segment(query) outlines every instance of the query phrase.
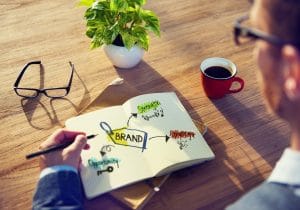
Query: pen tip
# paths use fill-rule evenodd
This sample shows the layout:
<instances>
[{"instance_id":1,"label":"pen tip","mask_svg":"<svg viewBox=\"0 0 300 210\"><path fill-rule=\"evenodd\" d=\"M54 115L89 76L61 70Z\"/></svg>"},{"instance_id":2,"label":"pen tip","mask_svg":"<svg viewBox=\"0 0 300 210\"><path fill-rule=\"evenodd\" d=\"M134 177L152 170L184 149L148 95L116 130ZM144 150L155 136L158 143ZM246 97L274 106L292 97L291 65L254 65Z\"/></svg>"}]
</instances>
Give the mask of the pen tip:
<instances>
[{"instance_id":1,"label":"pen tip","mask_svg":"<svg viewBox=\"0 0 300 210\"><path fill-rule=\"evenodd\" d=\"M88 134L87 139L90 139L95 137L99 134L91 134L93 135L89 135Z\"/></svg>"}]
</instances>

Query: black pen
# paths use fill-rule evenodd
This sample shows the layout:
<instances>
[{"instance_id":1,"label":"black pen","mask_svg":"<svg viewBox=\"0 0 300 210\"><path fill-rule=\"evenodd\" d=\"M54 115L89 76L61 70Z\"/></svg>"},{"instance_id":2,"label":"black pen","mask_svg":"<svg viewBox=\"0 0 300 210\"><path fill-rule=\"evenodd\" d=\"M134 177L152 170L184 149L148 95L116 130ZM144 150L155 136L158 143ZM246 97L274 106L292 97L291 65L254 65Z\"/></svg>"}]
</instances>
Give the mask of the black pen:
<instances>
[{"instance_id":1,"label":"black pen","mask_svg":"<svg viewBox=\"0 0 300 210\"><path fill-rule=\"evenodd\" d=\"M54 151L56 151L60 149L66 148L67 147L73 143L73 141L68 141L70 142L67 142L55 145L48 148L47 149L36 152L26 155L26 159L28 159L41 155ZM92 134L94 135L89 135L88 134L87 139L91 139L95 137L96 136L98 135Z\"/></svg>"}]
</instances>

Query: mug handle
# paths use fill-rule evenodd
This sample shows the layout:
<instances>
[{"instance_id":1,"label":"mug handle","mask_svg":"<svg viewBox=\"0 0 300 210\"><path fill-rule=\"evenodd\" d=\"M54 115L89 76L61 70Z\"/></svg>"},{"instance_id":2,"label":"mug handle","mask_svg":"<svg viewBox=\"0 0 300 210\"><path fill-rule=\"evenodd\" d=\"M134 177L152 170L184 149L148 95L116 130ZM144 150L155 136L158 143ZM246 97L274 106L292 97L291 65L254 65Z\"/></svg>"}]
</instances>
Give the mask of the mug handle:
<instances>
[{"instance_id":1,"label":"mug handle","mask_svg":"<svg viewBox=\"0 0 300 210\"><path fill-rule=\"evenodd\" d=\"M244 80L239 77L235 77L232 79L232 83L231 84L235 83L233 82L238 82L240 85L240 87L236 89L230 90L232 89L229 89L229 93L236 93L241 91L244 87Z\"/></svg>"}]
</instances>

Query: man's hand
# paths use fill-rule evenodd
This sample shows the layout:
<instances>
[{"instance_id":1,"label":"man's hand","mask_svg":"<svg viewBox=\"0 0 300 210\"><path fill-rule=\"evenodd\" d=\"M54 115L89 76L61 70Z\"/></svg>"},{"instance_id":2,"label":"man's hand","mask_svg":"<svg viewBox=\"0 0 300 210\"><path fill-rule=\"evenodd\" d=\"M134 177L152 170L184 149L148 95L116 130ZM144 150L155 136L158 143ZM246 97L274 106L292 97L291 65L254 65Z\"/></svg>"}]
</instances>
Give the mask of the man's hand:
<instances>
[{"instance_id":1,"label":"man's hand","mask_svg":"<svg viewBox=\"0 0 300 210\"><path fill-rule=\"evenodd\" d=\"M72 166L77 169L78 169L81 160L80 156L82 149L88 149L86 134L82 132L72 131L64 129L59 129L52 134L49 138L40 145L40 149L45 149L51 146L67 142L72 141L73 143L67 147L61 150L51 152L47 154L41 156L40 161L40 168L41 170L47 167L58 165L68 165Z\"/></svg>"}]
</instances>

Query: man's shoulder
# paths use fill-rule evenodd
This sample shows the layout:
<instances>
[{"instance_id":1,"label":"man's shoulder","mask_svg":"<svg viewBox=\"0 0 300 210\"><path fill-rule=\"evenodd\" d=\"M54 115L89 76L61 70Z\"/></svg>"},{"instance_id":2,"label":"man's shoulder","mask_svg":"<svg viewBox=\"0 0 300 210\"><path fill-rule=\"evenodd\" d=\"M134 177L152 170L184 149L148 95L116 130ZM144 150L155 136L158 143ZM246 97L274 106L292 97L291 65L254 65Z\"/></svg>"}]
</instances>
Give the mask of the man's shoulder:
<instances>
[{"instance_id":1,"label":"man's shoulder","mask_svg":"<svg viewBox=\"0 0 300 210\"><path fill-rule=\"evenodd\" d=\"M273 209L271 210L282 209L299 210L300 202L300 195L295 194L296 189L286 185L274 183L264 182L243 196L237 201L231 205L226 208L227 210L248 209L266 210Z\"/></svg>"}]
</instances>

